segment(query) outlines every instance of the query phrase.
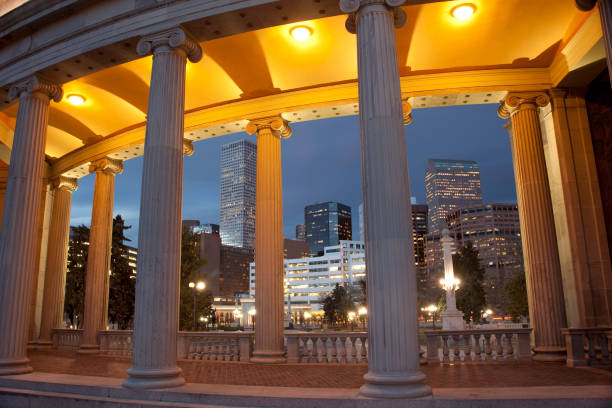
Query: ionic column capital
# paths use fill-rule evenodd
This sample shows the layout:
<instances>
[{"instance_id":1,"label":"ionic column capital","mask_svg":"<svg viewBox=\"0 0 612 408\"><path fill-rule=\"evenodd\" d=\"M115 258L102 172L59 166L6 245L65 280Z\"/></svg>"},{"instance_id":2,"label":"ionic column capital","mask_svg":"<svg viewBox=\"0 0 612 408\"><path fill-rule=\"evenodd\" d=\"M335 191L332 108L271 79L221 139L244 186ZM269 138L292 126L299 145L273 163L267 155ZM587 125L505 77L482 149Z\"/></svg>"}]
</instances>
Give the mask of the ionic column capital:
<instances>
[{"instance_id":1,"label":"ionic column capital","mask_svg":"<svg viewBox=\"0 0 612 408\"><path fill-rule=\"evenodd\" d=\"M588 11L594 8L595 4L596 4L597 0L575 0L576 7L580 10L584 11Z\"/></svg>"},{"instance_id":2,"label":"ionic column capital","mask_svg":"<svg viewBox=\"0 0 612 408\"><path fill-rule=\"evenodd\" d=\"M194 148L193 143L192 141L187 139L183 139L183 151L185 155L190 156L194 153Z\"/></svg>"},{"instance_id":3,"label":"ionic column capital","mask_svg":"<svg viewBox=\"0 0 612 408\"><path fill-rule=\"evenodd\" d=\"M179 49L183 50L190 61L194 63L200 61L202 57L202 49L196 40L181 27L178 27L156 33L147 35L142 37L137 44L137 51L139 55L144 56L155 53L157 49L161 47L173 49Z\"/></svg>"},{"instance_id":4,"label":"ionic column capital","mask_svg":"<svg viewBox=\"0 0 612 408\"><path fill-rule=\"evenodd\" d=\"M68 190L73 191L78 189L78 181L76 178L72 178L61 176L51 179L50 183L51 189L57 190L63 188Z\"/></svg>"},{"instance_id":5,"label":"ionic column capital","mask_svg":"<svg viewBox=\"0 0 612 408\"><path fill-rule=\"evenodd\" d=\"M501 118L506 119L510 118L517 112L525 108L534 109L548 105L550 101L550 96L545 92L537 92L512 92L508 93L504 100L500 102L500 106L498 109L498 114Z\"/></svg>"},{"instance_id":6,"label":"ionic column capital","mask_svg":"<svg viewBox=\"0 0 612 408\"><path fill-rule=\"evenodd\" d=\"M89 167L89 173L98 171L111 172L115 174L121 174L123 170L123 166L122 161L106 157L92 162Z\"/></svg>"},{"instance_id":7,"label":"ionic column capital","mask_svg":"<svg viewBox=\"0 0 612 408\"><path fill-rule=\"evenodd\" d=\"M347 31L353 34L356 34L356 26L359 13L367 6L383 5L392 10L393 14L395 28L400 28L406 23L406 14L400 7L406 0L340 0L339 6L342 11L349 14L345 24Z\"/></svg>"},{"instance_id":8,"label":"ionic column capital","mask_svg":"<svg viewBox=\"0 0 612 408\"><path fill-rule=\"evenodd\" d=\"M292 135L292 130L289 125L289 122L279 116L269 117L250 120L246 127L246 132L251 135L255 133L265 129L269 129L275 136L284 138L288 138Z\"/></svg>"},{"instance_id":9,"label":"ionic column capital","mask_svg":"<svg viewBox=\"0 0 612 408\"><path fill-rule=\"evenodd\" d=\"M412 106L407 100L402 102L403 114L403 121L404 125L409 125L412 121L412 117L411 113L412 109Z\"/></svg>"},{"instance_id":10,"label":"ionic column capital","mask_svg":"<svg viewBox=\"0 0 612 408\"><path fill-rule=\"evenodd\" d=\"M34 75L12 85L9 91L9 99L13 100L14 99L21 96L23 93L32 94L36 93L41 94L48 98L53 100L56 102L60 102L63 96L63 89L58 85L43 79L36 75Z\"/></svg>"}]
</instances>

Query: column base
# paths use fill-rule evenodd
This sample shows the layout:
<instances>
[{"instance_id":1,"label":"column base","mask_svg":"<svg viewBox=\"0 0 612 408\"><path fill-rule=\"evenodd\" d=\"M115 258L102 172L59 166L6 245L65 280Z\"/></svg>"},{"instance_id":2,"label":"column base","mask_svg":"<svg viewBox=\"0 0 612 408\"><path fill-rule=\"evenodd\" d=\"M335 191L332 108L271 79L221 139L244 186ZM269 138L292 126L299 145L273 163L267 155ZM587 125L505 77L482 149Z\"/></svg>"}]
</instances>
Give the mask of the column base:
<instances>
[{"instance_id":1,"label":"column base","mask_svg":"<svg viewBox=\"0 0 612 408\"><path fill-rule=\"evenodd\" d=\"M96 354L100 353L100 346L96 344L81 344L78 349L77 352L79 354Z\"/></svg>"},{"instance_id":2,"label":"column base","mask_svg":"<svg viewBox=\"0 0 612 408\"><path fill-rule=\"evenodd\" d=\"M567 352L564 347L548 346L543 346L533 348L534 354L532 358L534 361L551 362L565 362L567 358Z\"/></svg>"},{"instance_id":3,"label":"column base","mask_svg":"<svg viewBox=\"0 0 612 408\"><path fill-rule=\"evenodd\" d=\"M279 364L286 363L286 359L283 351L254 351L252 356L249 361L253 363L274 364Z\"/></svg>"},{"instance_id":4,"label":"column base","mask_svg":"<svg viewBox=\"0 0 612 408\"><path fill-rule=\"evenodd\" d=\"M403 375L387 375L375 374L370 371L364 375L365 384L359 388L362 396L373 398L414 398L429 397L433 394L430 387L424 383L425 375L419 371L413 374Z\"/></svg>"},{"instance_id":5,"label":"column base","mask_svg":"<svg viewBox=\"0 0 612 408\"><path fill-rule=\"evenodd\" d=\"M441 313L442 319L442 325L444 330L462 330L466 327L463 318L463 312L456 310L452 311L446 311Z\"/></svg>"},{"instance_id":6,"label":"column base","mask_svg":"<svg viewBox=\"0 0 612 408\"><path fill-rule=\"evenodd\" d=\"M27 358L16 358L12 359L0 359L0 375L13 375L26 374L32 372L33 368L29 364L30 360Z\"/></svg>"},{"instance_id":7,"label":"column base","mask_svg":"<svg viewBox=\"0 0 612 408\"><path fill-rule=\"evenodd\" d=\"M162 369L157 369L135 368L133 367L126 372L130 376L122 383L123 387L134 389L155 389L179 387L185 384L185 381L181 374L182 370L178 367Z\"/></svg>"}]
</instances>

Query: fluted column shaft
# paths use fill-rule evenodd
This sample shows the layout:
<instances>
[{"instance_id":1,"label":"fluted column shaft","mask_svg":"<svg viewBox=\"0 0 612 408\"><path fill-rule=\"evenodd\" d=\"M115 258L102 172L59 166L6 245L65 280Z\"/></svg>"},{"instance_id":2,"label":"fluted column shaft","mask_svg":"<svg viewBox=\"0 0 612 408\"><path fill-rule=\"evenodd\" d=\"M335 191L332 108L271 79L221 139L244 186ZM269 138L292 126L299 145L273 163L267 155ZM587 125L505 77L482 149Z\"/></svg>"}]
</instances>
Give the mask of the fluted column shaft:
<instances>
[{"instance_id":1,"label":"fluted column shaft","mask_svg":"<svg viewBox=\"0 0 612 408\"><path fill-rule=\"evenodd\" d=\"M59 102L62 95L61 88L44 82L34 77L12 87L9 93L10 98L19 97L19 106L10 163L0 237L0 375L27 373L32 370L26 355L30 311L31 289L32 277L37 269L36 261L37 238L43 177L44 153L50 97Z\"/></svg>"},{"instance_id":2,"label":"fluted column shaft","mask_svg":"<svg viewBox=\"0 0 612 408\"><path fill-rule=\"evenodd\" d=\"M201 48L180 29L174 29L140 39L137 48L139 54L146 55L153 51L153 58L145 142L139 227L138 273L136 287L133 363L124 386L132 388L161 388L181 385L185 382L177 365L177 344L181 247L181 220L185 86L186 58L196 61L201 58Z\"/></svg>"},{"instance_id":3,"label":"fluted column shaft","mask_svg":"<svg viewBox=\"0 0 612 408\"><path fill-rule=\"evenodd\" d=\"M549 102L549 97L544 93L509 93L499 110L503 118L511 117L512 150L518 203L529 306L530 319L533 330L534 359L548 361L565 361L565 342L560 328L566 327L566 320L560 264L557 246L551 199L538 112L539 107L546 106Z\"/></svg>"},{"instance_id":4,"label":"fluted column shaft","mask_svg":"<svg viewBox=\"0 0 612 408\"><path fill-rule=\"evenodd\" d=\"M386 1L362 0L358 1L341 1L340 5L343 11L352 13L347 21L347 28L357 33L358 58L359 116L361 145L363 202L365 233L369 335L368 361L370 370L364 377L366 384L360 388L364 396L398 398L431 395L431 389L424 384L425 376L419 369L416 302L416 281L413 250L409 178L403 122L403 114L394 31L392 27L404 25L405 16L400 8L389 8L399 6L403 1Z\"/></svg>"},{"instance_id":5,"label":"fluted column shaft","mask_svg":"<svg viewBox=\"0 0 612 408\"><path fill-rule=\"evenodd\" d=\"M52 329L61 327L64 305L65 284L70 222L71 198L73 189L77 187L77 180L61 177L52 181L52 187L55 191L54 196L48 243L41 323L38 344L42 346L52 346Z\"/></svg>"},{"instance_id":6,"label":"fluted column shaft","mask_svg":"<svg viewBox=\"0 0 612 408\"><path fill-rule=\"evenodd\" d=\"M255 252L256 281L255 302L258 317L255 336L255 348L251 362L276 363L285 362L284 351L284 325L283 312L284 296L283 292L284 276L283 244L282 193L281 138L290 136L290 131L285 121L278 117L252 121L248 123L247 132L251 134L257 132L257 162Z\"/></svg>"},{"instance_id":7,"label":"fluted column shaft","mask_svg":"<svg viewBox=\"0 0 612 408\"><path fill-rule=\"evenodd\" d=\"M79 353L95 353L99 351L98 331L106 330L108 309L110 258L111 254L113 213L115 174L122 171L121 161L105 158L90 164L90 171L96 173L89 240L88 257L86 272L85 293L83 317L83 336L79 349Z\"/></svg>"}]
</instances>

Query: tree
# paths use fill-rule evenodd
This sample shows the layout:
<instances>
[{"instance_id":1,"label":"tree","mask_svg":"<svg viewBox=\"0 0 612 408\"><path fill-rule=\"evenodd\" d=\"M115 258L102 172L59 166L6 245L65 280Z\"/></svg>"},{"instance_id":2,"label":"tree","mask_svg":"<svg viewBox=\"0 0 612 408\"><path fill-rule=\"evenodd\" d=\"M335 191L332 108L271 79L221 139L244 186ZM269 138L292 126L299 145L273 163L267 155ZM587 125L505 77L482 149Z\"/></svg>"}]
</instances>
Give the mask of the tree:
<instances>
[{"instance_id":1,"label":"tree","mask_svg":"<svg viewBox=\"0 0 612 408\"><path fill-rule=\"evenodd\" d=\"M200 235L188 227L183 227L182 233L181 252L180 302L179 326L181 330L193 327L194 317L194 297L197 296L197 309L195 312L196 320L199 316L212 317L213 312L211 307L213 299L210 291L206 289L203 293L199 293L196 289L189 287L189 282L196 282L200 280L204 280L205 276L200 276L200 268L206 264L206 260L200 257Z\"/></svg>"},{"instance_id":2,"label":"tree","mask_svg":"<svg viewBox=\"0 0 612 408\"><path fill-rule=\"evenodd\" d=\"M463 312L465 321L476 323L480 321L483 310L486 305L485 291L483 286L484 274L484 270L480 264L478 252L469 241L467 245L460 249L453 257L453 266L455 274L460 280L461 284L459 289L456 293L457 308Z\"/></svg>"},{"instance_id":3,"label":"tree","mask_svg":"<svg viewBox=\"0 0 612 408\"><path fill-rule=\"evenodd\" d=\"M88 255L89 228L85 225L81 225L76 227L70 227L70 243L68 253L68 260L64 304L64 312L68 317L72 326L76 328L81 326L84 304L83 306L85 287L85 278Z\"/></svg>"},{"instance_id":4,"label":"tree","mask_svg":"<svg viewBox=\"0 0 612 408\"><path fill-rule=\"evenodd\" d=\"M355 307L349 291L342 285L341 287L337 282L331 294L327 296L323 299L323 308L326 320L331 324L340 323L348 323L348 312Z\"/></svg>"},{"instance_id":5,"label":"tree","mask_svg":"<svg viewBox=\"0 0 612 408\"><path fill-rule=\"evenodd\" d=\"M117 215L113 221L111 256L111 271L109 287L109 302L108 313L109 321L116 323L120 329L124 330L129 328L133 320L135 299L135 287L136 277L132 272L132 267L129 265L128 248L123 241L131 241L124 236L124 231L132 227L126 226L120 215Z\"/></svg>"},{"instance_id":6,"label":"tree","mask_svg":"<svg viewBox=\"0 0 612 408\"><path fill-rule=\"evenodd\" d=\"M526 282L526 278L524 273L521 273L507 283L504 288L504 294L508 299L507 311L511 316L513 322L518 323L520 320L521 316L529 316Z\"/></svg>"}]
</instances>

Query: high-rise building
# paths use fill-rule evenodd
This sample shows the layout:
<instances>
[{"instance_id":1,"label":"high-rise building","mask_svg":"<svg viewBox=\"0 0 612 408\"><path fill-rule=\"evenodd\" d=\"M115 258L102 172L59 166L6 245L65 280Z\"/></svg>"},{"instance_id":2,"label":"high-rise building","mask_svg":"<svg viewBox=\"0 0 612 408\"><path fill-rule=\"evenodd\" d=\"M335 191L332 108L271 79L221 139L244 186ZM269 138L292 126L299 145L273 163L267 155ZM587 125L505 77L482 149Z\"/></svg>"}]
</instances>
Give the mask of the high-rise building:
<instances>
[{"instance_id":1,"label":"high-rise building","mask_svg":"<svg viewBox=\"0 0 612 408\"><path fill-rule=\"evenodd\" d=\"M415 266L416 275L419 282L424 283L427 281L427 275L425 253L425 237L428 231L428 209L427 205L412 204L412 217L413 239Z\"/></svg>"},{"instance_id":2,"label":"high-rise building","mask_svg":"<svg viewBox=\"0 0 612 408\"><path fill-rule=\"evenodd\" d=\"M310 205L305 207L306 241L309 243L311 252L314 256L324 254L324 247L338 245L341 240L352 240L351 208L343 204L336 202L328 202Z\"/></svg>"},{"instance_id":3,"label":"high-rise building","mask_svg":"<svg viewBox=\"0 0 612 408\"><path fill-rule=\"evenodd\" d=\"M495 203L478 205L453 211L447 217L450 232L456 243L456 249L465 246L470 240L479 253L479 258L482 266L485 270L484 285L488 304L498 311L504 311L506 305L504 300L503 291L505 284L523 271L523 260L518 209L517 204Z\"/></svg>"},{"instance_id":4,"label":"high-rise building","mask_svg":"<svg viewBox=\"0 0 612 408\"><path fill-rule=\"evenodd\" d=\"M322 299L333 291L335 285L339 284L343 286L356 286L360 280L366 278L364 244L360 241L349 241L341 240L337 245L324 247L324 253L320 256L304 258L284 259L285 277L287 281L287 290L291 295L291 304L298 307L302 305L309 305L312 311L322 313ZM256 266L253 261L250 265L250 295L255 297L256 283Z\"/></svg>"},{"instance_id":5,"label":"high-rise building","mask_svg":"<svg viewBox=\"0 0 612 408\"><path fill-rule=\"evenodd\" d=\"M256 167L257 145L247 140L243 139L238 141L223 145L221 149L220 216L220 232L222 243L231 246L249 248L254 248L255 240L255 214L256 192Z\"/></svg>"},{"instance_id":6,"label":"high-rise building","mask_svg":"<svg viewBox=\"0 0 612 408\"><path fill-rule=\"evenodd\" d=\"M360 240L365 242L364 226L363 209L363 203L360 203L358 207L359 227L359 238Z\"/></svg>"},{"instance_id":7,"label":"high-rise building","mask_svg":"<svg viewBox=\"0 0 612 408\"><path fill-rule=\"evenodd\" d=\"M306 239L306 229L305 224L299 224L297 225L296 226L296 240L305 241Z\"/></svg>"},{"instance_id":8,"label":"high-rise building","mask_svg":"<svg viewBox=\"0 0 612 408\"><path fill-rule=\"evenodd\" d=\"M440 233L446 226L446 215L455 209L483 203L482 198L479 168L477 162L471 161L444 159L429 159L425 178L426 184L427 203L429 208L429 233Z\"/></svg>"}]
</instances>

